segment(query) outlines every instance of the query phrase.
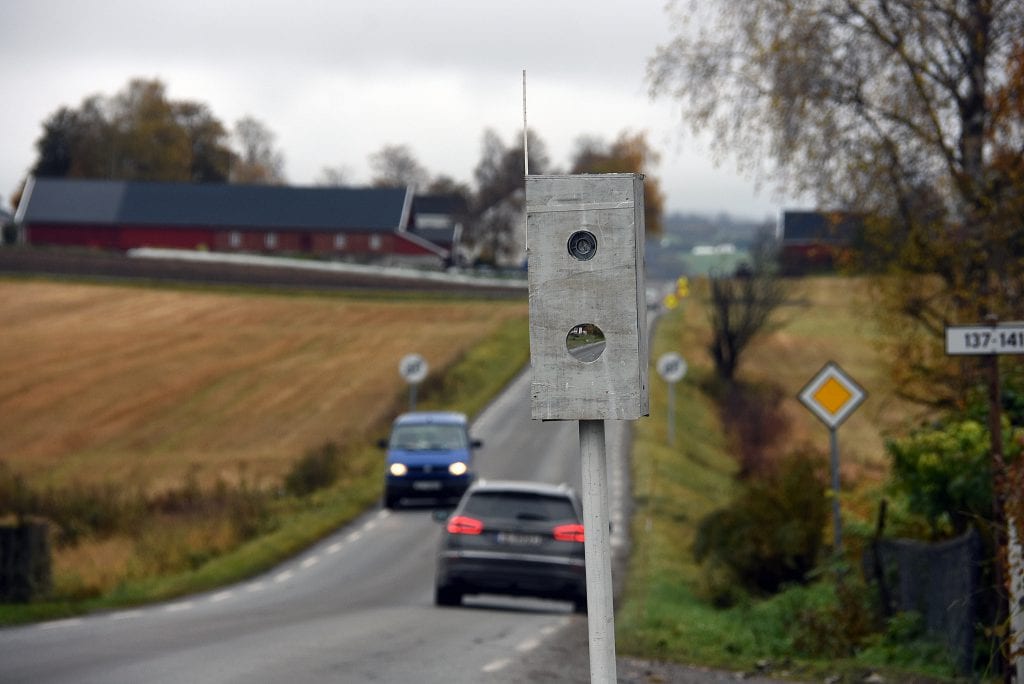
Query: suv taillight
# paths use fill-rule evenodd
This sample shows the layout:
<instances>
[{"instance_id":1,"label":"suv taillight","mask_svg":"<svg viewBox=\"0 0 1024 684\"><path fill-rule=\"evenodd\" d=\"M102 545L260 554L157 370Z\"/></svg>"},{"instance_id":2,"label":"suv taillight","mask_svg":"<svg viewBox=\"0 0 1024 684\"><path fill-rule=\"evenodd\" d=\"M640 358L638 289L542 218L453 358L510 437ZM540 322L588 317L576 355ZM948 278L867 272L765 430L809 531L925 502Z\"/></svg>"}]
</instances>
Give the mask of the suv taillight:
<instances>
[{"instance_id":1,"label":"suv taillight","mask_svg":"<svg viewBox=\"0 0 1024 684\"><path fill-rule=\"evenodd\" d=\"M482 521L466 516L459 515L450 519L447 524L447 532L451 534L461 534L478 535L482 533L484 525Z\"/></svg>"},{"instance_id":2,"label":"suv taillight","mask_svg":"<svg viewBox=\"0 0 1024 684\"><path fill-rule=\"evenodd\" d=\"M554 539L558 541L566 541L584 543L584 526L581 524L566 524L557 526L553 530Z\"/></svg>"}]
</instances>

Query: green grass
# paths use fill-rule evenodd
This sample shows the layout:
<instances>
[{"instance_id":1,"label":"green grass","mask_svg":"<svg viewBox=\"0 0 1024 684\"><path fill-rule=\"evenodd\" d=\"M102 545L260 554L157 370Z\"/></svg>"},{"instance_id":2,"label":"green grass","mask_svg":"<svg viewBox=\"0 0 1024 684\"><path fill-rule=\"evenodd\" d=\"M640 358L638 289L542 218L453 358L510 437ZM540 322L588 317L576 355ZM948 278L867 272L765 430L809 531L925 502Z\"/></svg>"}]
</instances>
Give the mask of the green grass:
<instances>
[{"instance_id":1,"label":"green grass","mask_svg":"<svg viewBox=\"0 0 1024 684\"><path fill-rule=\"evenodd\" d=\"M837 660L800 658L794 645L801 617L808 610L825 611L835 603L831 582L790 590L768 600L746 598L730 609L717 609L703 598L704 576L691 551L699 521L714 510L726 505L735 492L733 473L737 470L715 405L701 388L713 385L713 368L704 348L708 324L700 302L695 299L661 319L651 346L653 360L666 351L680 351L689 363L688 376L675 386L674 447L667 444L667 384L651 371L651 416L635 424L632 464L632 483L635 505L632 526L632 552L616 618L616 640L620 655L749 672L768 662L772 676L817 679L835 674L845 682L861 681L870 672L884 673L888 681L940 681L950 670L932 645L911 644L907 647L885 643L884 634L855 658ZM770 376L772 363L779 365L780 356L762 349L751 353L749 369L762 378ZM795 315L784 328L805 325ZM802 363L815 371L818 361L804 359ZM856 349L855 340L846 340L849 349ZM861 369L872 368L866 358Z\"/></svg>"},{"instance_id":2,"label":"green grass","mask_svg":"<svg viewBox=\"0 0 1024 684\"><path fill-rule=\"evenodd\" d=\"M617 619L617 643L622 654L709 665L737 664L726 645L740 637L730 616L714 609L693 594L700 578L699 569L690 552L698 521L726 501L732 492L735 464L729 455L714 408L698 387L711 370L687 353L689 368L687 377L675 386L674 447L668 444L667 385L652 373L650 417L637 423L634 434L632 482L635 506L631 532L633 546L622 603ZM680 314L664 317L658 327L651 358L656 358L662 351L693 348L694 333L683 326L686 308Z\"/></svg>"}]
</instances>

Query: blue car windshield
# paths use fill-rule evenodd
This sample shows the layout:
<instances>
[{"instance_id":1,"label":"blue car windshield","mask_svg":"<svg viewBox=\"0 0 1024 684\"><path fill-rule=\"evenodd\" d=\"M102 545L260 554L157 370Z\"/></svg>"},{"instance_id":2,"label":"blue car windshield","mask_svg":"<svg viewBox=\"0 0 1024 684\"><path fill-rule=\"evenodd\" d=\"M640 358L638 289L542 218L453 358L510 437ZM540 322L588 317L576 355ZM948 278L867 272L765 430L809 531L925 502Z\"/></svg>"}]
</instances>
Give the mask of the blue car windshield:
<instances>
[{"instance_id":1,"label":"blue car windshield","mask_svg":"<svg viewBox=\"0 0 1024 684\"><path fill-rule=\"evenodd\" d=\"M390 444L391 449L415 451L457 450L468 448L468 438L465 430L458 425L436 424L419 424L417 425L400 425L395 427L391 435Z\"/></svg>"}]
</instances>

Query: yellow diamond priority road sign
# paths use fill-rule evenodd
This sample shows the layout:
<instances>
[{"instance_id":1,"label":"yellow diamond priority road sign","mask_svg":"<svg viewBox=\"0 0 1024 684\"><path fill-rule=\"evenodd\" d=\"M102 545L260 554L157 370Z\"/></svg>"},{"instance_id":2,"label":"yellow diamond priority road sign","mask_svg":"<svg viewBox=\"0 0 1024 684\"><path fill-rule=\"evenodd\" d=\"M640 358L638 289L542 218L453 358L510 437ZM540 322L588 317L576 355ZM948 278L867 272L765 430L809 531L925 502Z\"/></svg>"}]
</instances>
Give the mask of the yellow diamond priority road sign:
<instances>
[{"instance_id":1,"label":"yellow diamond priority road sign","mask_svg":"<svg viewBox=\"0 0 1024 684\"><path fill-rule=\"evenodd\" d=\"M866 399L867 393L834 362L829 362L812 379L799 394L800 401L831 429L837 428Z\"/></svg>"}]
</instances>

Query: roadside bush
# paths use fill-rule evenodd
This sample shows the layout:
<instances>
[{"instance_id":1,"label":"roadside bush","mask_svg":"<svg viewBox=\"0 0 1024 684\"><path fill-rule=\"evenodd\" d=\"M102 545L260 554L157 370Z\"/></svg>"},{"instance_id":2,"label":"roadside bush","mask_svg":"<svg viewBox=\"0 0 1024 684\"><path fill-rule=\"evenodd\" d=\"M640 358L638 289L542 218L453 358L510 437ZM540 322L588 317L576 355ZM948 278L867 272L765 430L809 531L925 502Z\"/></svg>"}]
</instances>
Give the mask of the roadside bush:
<instances>
[{"instance_id":1,"label":"roadside bush","mask_svg":"<svg viewBox=\"0 0 1024 684\"><path fill-rule=\"evenodd\" d=\"M251 485L243 474L237 487L231 487L219 480L215 493L216 498L226 510L228 518L239 539L246 540L273 530L277 524L271 505L272 494Z\"/></svg>"},{"instance_id":2,"label":"roadside bush","mask_svg":"<svg viewBox=\"0 0 1024 684\"><path fill-rule=\"evenodd\" d=\"M336 482L342 474L343 466L343 458L339 446L333 442L326 442L320 446L309 450L292 468L285 478L285 487L288 492L297 496L303 496L330 486Z\"/></svg>"},{"instance_id":3,"label":"roadside bush","mask_svg":"<svg viewBox=\"0 0 1024 684\"><path fill-rule=\"evenodd\" d=\"M796 613L792 628L794 650L799 654L816 658L840 658L853 656L872 635L875 622L875 612L868 598L871 594L863 581L846 568L840 568L830 582L822 582L824 600L819 602L809 602Z\"/></svg>"},{"instance_id":4,"label":"roadside bush","mask_svg":"<svg viewBox=\"0 0 1024 684\"><path fill-rule=\"evenodd\" d=\"M950 423L936 429L920 430L903 439L887 441L886 449L892 460L892 476L896 489L907 496L910 510L924 516L930 523L932 538L963 534L973 519L990 519L992 511L990 436L987 429L973 419ZM1004 453L1009 461L1019 457L1021 431L1011 429L1008 423L1004 423Z\"/></svg>"},{"instance_id":5,"label":"roadside bush","mask_svg":"<svg viewBox=\"0 0 1024 684\"><path fill-rule=\"evenodd\" d=\"M26 514L30 513L34 505L34 495L28 488L23 478L15 474L6 463L0 461L0 518L7 516L12 516L20 522Z\"/></svg>"},{"instance_id":6,"label":"roadside bush","mask_svg":"<svg viewBox=\"0 0 1024 684\"><path fill-rule=\"evenodd\" d=\"M757 477L773 468L772 458L773 450L789 432L790 422L783 408L784 392L779 386L766 383L723 382L713 375L703 386L704 391L716 401L720 418L729 439L729 445L736 457L739 467L736 477L741 480Z\"/></svg>"},{"instance_id":7,"label":"roadside bush","mask_svg":"<svg viewBox=\"0 0 1024 684\"><path fill-rule=\"evenodd\" d=\"M920 613L910 611L894 615L887 622L884 632L868 635L858 656L865 661L881 663L921 671L929 671L941 676L950 676L956 672L949 648L939 640L927 634L924 620Z\"/></svg>"},{"instance_id":8,"label":"roadside bush","mask_svg":"<svg viewBox=\"0 0 1024 684\"><path fill-rule=\"evenodd\" d=\"M813 573L815 581L807 585L791 585L772 597L750 605L747 621L757 629L766 655L835 660L853 655L866 643L878 636L873 634L875 615L866 586L845 567L838 567L833 564L818 572Z\"/></svg>"},{"instance_id":9,"label":"roadside bush","mask_svg":"<svg viewBox=\"0 0 1024 684\"><path fill-rule=\"evenodd\" d=\"M713 512L700 522L693 549L696 560L704 565L704 573L722 575L727 568L744 589L756 594L771 594L790 583L804 583L817 562L822 545L822 532L828 520L829 510L823 482L813 454L799 453L788 457L758 480L744 482L738 494L728 506ZM730 605L734 599L722 592L728 583L712 578L706 585L712 593L708 598L719 605Z\"/></svg>"}]
</instances>

